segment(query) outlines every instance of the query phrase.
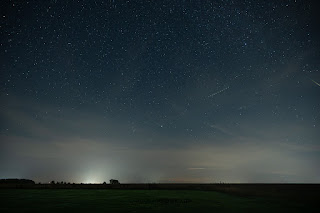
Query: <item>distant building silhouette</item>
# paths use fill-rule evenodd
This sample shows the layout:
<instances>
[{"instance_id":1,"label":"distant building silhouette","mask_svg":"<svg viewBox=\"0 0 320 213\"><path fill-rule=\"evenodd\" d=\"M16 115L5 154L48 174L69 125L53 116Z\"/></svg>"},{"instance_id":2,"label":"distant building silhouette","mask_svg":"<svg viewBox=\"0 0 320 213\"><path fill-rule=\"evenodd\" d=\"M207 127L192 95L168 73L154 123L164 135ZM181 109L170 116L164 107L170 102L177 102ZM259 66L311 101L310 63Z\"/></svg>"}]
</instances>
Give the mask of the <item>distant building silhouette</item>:
<instances>
[{"instance_id":1,"label":"distant building silhouette","mask_svg":"<svg viewBox=\"0 0 320 213\"><path fill-rule=\"evenodd\" d=\"M120 184L118 180L112 179L110 179L110 184Z\"/></svg>"}]
</instances>

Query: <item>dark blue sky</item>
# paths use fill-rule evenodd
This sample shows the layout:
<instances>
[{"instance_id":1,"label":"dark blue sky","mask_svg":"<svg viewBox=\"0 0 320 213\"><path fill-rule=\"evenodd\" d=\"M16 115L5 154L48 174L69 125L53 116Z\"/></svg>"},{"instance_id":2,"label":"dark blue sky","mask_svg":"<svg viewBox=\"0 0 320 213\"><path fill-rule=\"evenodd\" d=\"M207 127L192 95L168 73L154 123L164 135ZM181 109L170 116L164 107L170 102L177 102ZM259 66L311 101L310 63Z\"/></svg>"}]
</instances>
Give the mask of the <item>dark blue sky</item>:
<instances>
[{"instance_id":1,"label":"dark blue sky","mask_svg":"<svg viewBox=\"0 0 320 213\"><path fill-rule=\"evenodd\" d=\"M0 106L0 178L19 177L42 181L59 180L77 182L102 182L111 178L117 178L122 182L319 182L320 139L320 37L318 7L316 1L147 1L66 1L53 0L44 2L34 1L1 1L0 34Z\"/></svg>"}]
</instances>

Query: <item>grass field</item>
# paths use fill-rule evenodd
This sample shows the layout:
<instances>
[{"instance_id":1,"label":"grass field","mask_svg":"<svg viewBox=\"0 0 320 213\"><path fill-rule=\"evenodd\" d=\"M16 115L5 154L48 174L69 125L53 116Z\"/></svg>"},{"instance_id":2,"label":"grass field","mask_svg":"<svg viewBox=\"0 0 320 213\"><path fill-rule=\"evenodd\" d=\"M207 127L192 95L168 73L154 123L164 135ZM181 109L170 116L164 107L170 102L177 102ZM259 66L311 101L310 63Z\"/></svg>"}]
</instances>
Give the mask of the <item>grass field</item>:
<instances>
[{"instance_id":1,"label":"grass field","mask_svg":"<svg viewBox=\"0 0 320 213\"><path fill-rule=\"evenodd\" d=\"M85 189L0 189L0 202L1 200L0 212L274 212L316 212L315 207L305 203L292 200L257 197L247 197L231 195L213 191L173 190L105 190L93 189L91 190Z\"/></svg>"}]
</instances>

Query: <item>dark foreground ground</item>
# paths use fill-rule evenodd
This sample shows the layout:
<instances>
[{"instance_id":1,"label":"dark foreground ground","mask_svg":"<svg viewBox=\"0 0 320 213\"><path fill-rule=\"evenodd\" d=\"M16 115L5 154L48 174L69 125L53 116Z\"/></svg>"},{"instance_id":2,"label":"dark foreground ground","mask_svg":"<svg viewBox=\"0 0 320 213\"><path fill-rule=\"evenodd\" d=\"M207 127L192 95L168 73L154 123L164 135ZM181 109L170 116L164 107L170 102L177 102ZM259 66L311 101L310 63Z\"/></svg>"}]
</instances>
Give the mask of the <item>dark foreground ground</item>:
<instances>
[{"instance_id":1,"label":"dark foreground ground","mask_svg":"<svg viewBox=\"0 0 320 213\"><path fill-rule=\"evenodd\" d=\"M318 212L320 208L318 204L319 200L320 185L311 184L230 184L226 185L214 184L123 184L116 186L108 185L97 185L93 184L85 185L36 185L30 186L4 186L0 187L0 212L283 212Z\"/></svg>"}]
</instances>

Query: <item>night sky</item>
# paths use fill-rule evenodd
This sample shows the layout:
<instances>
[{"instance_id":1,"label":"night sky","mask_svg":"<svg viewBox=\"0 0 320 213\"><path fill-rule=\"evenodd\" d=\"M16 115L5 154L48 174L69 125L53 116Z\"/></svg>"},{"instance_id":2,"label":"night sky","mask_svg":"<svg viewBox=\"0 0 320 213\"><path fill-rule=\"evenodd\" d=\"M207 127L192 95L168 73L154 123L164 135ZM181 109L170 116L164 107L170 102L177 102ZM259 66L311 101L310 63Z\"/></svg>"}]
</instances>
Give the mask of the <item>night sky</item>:
<instances>
[{"instance_id":1,"label":"night sky","mask_svg":"<svg viewBox=\"0 0 320 213\"><path fill-rule=\"evenodd\" d=\"M281 0L210 1L206 0L131 1L111 0L64 1L60 0L36 1L18 0L14 1L2 0L0 7L0 178L28 178L39 182L58 181L92 183L102 182L114 178L123 183L140 182L195 182L202 183L229 182L303 182L320 182L320 17L316 1L298 0L291 1Z\"/></svg>"}]
</instances>

